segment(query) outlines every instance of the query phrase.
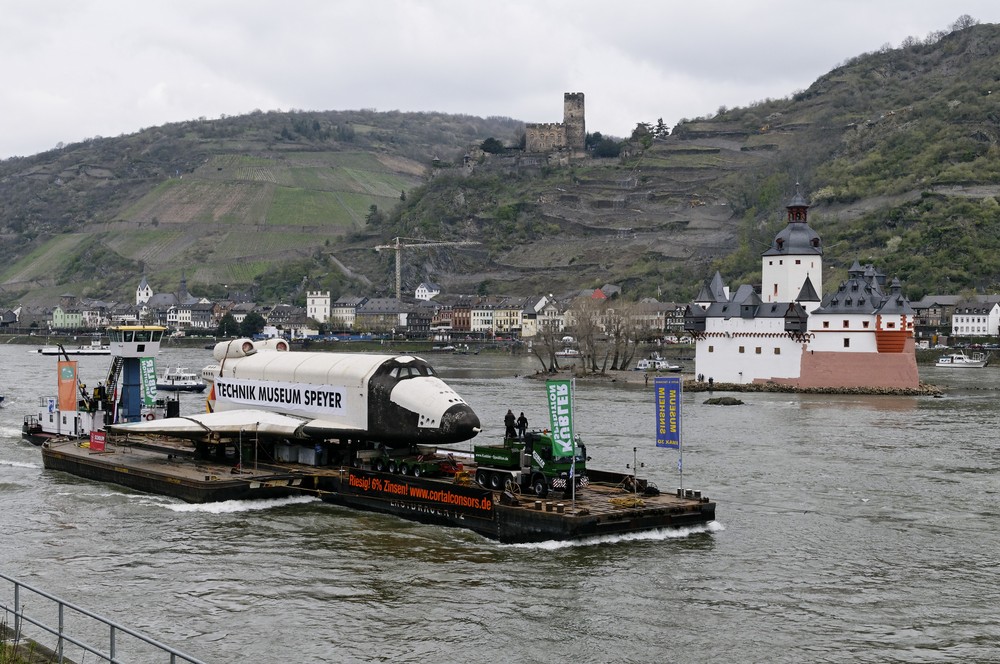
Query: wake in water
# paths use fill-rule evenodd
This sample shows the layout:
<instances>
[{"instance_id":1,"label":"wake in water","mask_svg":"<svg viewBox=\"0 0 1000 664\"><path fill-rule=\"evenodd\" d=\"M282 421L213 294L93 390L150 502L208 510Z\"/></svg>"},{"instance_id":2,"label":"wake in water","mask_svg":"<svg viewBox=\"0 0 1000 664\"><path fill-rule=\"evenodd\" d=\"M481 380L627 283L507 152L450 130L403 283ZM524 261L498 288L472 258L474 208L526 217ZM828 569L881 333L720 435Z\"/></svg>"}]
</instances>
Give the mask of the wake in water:
<instances>
[{"instance_id":1,"label":"wake in water","mask_svg":"<svg viewBox=\"0 0 1000 664\"><path fill-rule=\"evenodd\" d=\"M612 544L641 541L663 541L686 538L697 534L720 532L726 529L719 521L711 521L706 524L693 527L677 528L667 528L616 535L601 536L569 541L548 541L537 543L527 543L503 545L518 548L523 548L549 551L567 548Z\"/></svg>"},{"instance_id":2,"label":"wake in water","mask_svg":"<svg viewBox=\"0 0 1000 664\"><path fill-rule=\"evenodd\" d=\"M24 462L0 459L0 466L6 466L20 468L26 468L37 469L42 468L42 464L36 463Z\"/></svg>"},{"instance_id":3,"label":"wake in water","mask_svg":"<svg viewBox=\"0 0 1000 664\"><path fill-rule=\"evenodd\" d=\"M182 513L193 513L225 514L266 510L290 505L320 502L319 498L308 496L291 496L282 498L263 500L235 500L212 503L192 504L185 503L163 504L162 506L171 511Z\"/></svg>"}]
</instances>

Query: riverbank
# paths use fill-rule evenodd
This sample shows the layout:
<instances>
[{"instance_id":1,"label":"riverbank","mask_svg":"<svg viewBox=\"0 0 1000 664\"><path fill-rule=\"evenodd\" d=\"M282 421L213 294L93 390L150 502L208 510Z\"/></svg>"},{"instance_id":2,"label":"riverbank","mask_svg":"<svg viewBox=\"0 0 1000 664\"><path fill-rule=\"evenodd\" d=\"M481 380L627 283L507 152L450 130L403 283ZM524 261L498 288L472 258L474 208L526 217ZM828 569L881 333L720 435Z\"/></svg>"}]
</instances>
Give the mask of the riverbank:
<instances>
[{"instance_id":1,"label":"riverbank","mask_svg":"<svg viewBox=\"0 0 1000 664\"><path fill-rule=\"evenodd\" d=\"M743 392L835 394L933 396L941 396L944 392L939 387L922 382L916 389L900 388L866 387L852 388L799 388L787 385L772 383L746 383L742 384L700 381L690 374L680 374L683 379L683 389L687 392ZM656 375L675 376L679 374L635 371L608 371L596 374L567 370L553 373L537 372L527 377L540 380L573 378L582 382L621 383L635 385L648 385Z\"/></svg>"}]
</instances>

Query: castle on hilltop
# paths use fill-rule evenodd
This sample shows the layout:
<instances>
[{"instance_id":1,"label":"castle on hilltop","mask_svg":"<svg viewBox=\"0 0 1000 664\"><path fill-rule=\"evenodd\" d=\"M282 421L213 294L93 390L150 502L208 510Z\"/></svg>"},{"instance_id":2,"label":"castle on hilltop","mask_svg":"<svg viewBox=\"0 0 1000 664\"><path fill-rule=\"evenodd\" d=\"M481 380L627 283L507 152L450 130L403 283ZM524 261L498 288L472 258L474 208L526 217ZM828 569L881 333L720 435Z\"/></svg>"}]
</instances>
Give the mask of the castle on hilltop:
<instances>
[{"instance_id":1,"label":"castle on hilltop","mask_svg":"<svg viewBox=\"0 0 1000 664\"><path fill-rule=\"evenodd\" d=\"M586 136L584 94L566 92L564 96L564 118L562 123L526 123L525 128L525 151L529 153L541 153L562 150L582 153L585 149Z\"/></svg>"}]
</instances>

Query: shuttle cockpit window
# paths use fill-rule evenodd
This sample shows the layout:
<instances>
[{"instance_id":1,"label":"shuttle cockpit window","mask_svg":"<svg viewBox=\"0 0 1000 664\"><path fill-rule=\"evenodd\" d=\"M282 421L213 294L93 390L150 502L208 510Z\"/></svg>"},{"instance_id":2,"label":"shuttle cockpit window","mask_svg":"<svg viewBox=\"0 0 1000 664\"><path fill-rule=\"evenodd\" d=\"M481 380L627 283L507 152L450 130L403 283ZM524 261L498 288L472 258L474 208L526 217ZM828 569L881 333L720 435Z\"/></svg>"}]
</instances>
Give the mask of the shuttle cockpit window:
<instances>
[{"instance_id":1,"label":"shuttle cockpit window","mask_svg":"<svg viewBox=\"0 0 1000 664\"><path fill-rule=\"evenodd\" d=\"M402 379L419 376L435 376L436 374L430 366L424 365L406 365L392 368L389 373L393 378Z\"/></svg>"}]
</instances>

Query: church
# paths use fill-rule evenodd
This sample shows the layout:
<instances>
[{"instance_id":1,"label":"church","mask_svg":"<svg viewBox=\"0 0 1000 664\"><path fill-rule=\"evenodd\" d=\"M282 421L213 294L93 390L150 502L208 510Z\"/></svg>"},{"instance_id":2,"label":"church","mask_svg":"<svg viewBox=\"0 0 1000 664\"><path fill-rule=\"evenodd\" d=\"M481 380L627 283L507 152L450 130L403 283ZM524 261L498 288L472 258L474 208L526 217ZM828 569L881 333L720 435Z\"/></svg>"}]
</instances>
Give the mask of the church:
<instances>
[{"instance_id":1,"label":"church","mask_svg":"<svg viewBox=\"0 0 1000 664\"><path fill-rule=\"evenodd\" d=\"M802 388L833 389L867 388L916 389L919 385L913 334L914 312L897 278L890 283L873 265L862 266L856 261L835 293L822 297L822 242L818 234L808 225L808 203L798 191L786 207L787 223L762 255L762 278L760 292L744 284L731 293L718 272L702 289L685 311L685 329L695 340L695 371L702 379L722 383L777 383Z\"/></svg>"}]
</instances>

